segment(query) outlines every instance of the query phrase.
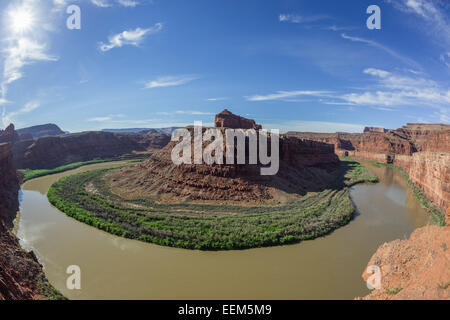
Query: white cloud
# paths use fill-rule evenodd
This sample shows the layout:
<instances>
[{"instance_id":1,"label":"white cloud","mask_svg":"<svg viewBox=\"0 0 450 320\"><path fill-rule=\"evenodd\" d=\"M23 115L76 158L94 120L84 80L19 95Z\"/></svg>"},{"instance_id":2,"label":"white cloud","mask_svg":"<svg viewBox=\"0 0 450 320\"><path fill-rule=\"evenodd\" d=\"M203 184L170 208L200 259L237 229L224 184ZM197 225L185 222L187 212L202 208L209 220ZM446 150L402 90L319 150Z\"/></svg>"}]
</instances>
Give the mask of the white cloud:
<instances>
[{"instance_id":1,"label":"white cloud","mask_svg":"<svg viewBox=\"0 0 450 320\"><path fill-rule=\"evenodd\" d=\"M265 95L261 95L245 96L246 100L251 101L261 101L278 100L282 100L288 98L303 96L326 96L331 93L327 91L277 91L276 93Z\"/></svg>"},{"instance_id":2,"label":"white cloud","mask_svg":"<svg viewBox=\"0 0 450 320\"><path fill-rule=\"evenodd\" d=\"M347 30L354 30L355 28L356 27L351 27L341 26L331 25L331 26L324 28L327 30L335 31L335 32Z\"/></svg>"},{"instance_id":3,"label":"white cloud","mask_svg":"<svg viewBox=\"0 0 450 320\"><path fill-rule=\"evenodd\" d=\"M211 98L205 99L208 101L221 101L229 99L225 97L214 97L216 98Z\"/></svg>"},{"instance_id":4,"label":"white cloud","mask_svg":"<svg viewBox=\"0 0 450 320\"><path fill-rule=\"evenodd\" d=\"M440 55L440 59L446 66L450 68L450 52L448 52Z\"/></svg>"},{"instance_id":5,"label":"white cloud","mask_svg":"<svg viewBox=\"0 0 450 320\"><path fill-rule=\"evenodd\" d=\"M121 47L127 45L139 46L144 39L146 35L156 33L162 30L163 26L162 23L156 23L154 26L146 29L138 28L134 30L128 30L118 34L109 37L109 42L105 44L106 43L100 43L100 50L105 52L117 47Z\"/></svg>"},{"instance_id":6,"label":"white cloud","mask_svg":"<svg viewBox=\"0 0 450 320\"><path fill-rule=\"evenodd\" d=\"M400 60L409 65L412 65L416 67L420 67L419 66L416 62L409 58L403 56L399 54L393 50L376 42L372 40L368 40L363 38L351 36L349 36L342 32L341 37L348 40L349 40L353 42L357 42L364 43L368 45L379 49Z\"/></svg>"},{"instance_id":7,"label":"white cloud","mask_svg":"<svg viewBox=\"0 0 450 320\"><path fill-rule=\"evenodd\" d=\"M185 75L181 76L168 76L160 77L154 80L150 81L149 81L145 84L145 88L150 89L148 88L168 87L173 86L177 86L185 84L195 80L199 78L199 76L195 75Z\"/></svg>"},{"instance_id":8,"label":"white cloud","mask_svg":"<svg viewBox=\"0 0 450 320\"><path fill-rule=\"evenodd\" d=\"M113 0L91 0L91 3L98 7L104 8L108 8L113 6L115 4L111 1ZM127 7L135 7L140 4L140 2L133 0L116 0L117 3L122 6ZM68 0L53 0L55 1L59 1L63 2Z\"/></svg>"},{"instance_id":9,"label":"white cloud","mask_svg":"<svg viewBox=\"0 0 450 320\"><path fill-rule=\"evenodd\" d=\"M134 7L140 4L139 3L138 1L128 0L118 0L118 3L123 6L128 7Z\"/></svg>"},{"instance_id":10,"label":"white cloud","mask_svg":"<svg viewBox=\"0 0 450 320\"><path fill-rule=\"evenodd\" d=\"M437 109L441 109L450 110L450 88L441 85L435 81L422 77L415 71L412 77L409 69L406 75L374 68L366 68L363 73L373 77L374 83L366 91L341 93L325 91L279 91L275 93L266 95L256 95L244 97L249 101L271 101L298 102L290 98L302 96L317 97L317 102L328 105L367 106L373 107L383 111L395 111L391 107L402 106L431 107Z\"/></svg>"},{"instance_id":11,"label":"white cloud","mask_svg":"<svg viewBox=\"0 0 450 320\"><path fill-rule=\"evenodd\" d=\"M111 116L110 118L109 116L107 117L95 117L87 119L87 121L92 122L104 122L113 120Z\"/></svg>"},{"instance_id":12,"label":"white cloud","mask_svg":"<svg viewBox=\"0 0 450 320\"><path fill-rule=\"evenodd\" d=\"M112 6L110 2L107 0L91 0L92 4L96 5L95 6L101 7L103 8L110 7Z\"/></svg>"},{"instance_id":13,"label":"white cloud","mask_svg":"<svg viewBox=\"0 0 450 320\"><path fill-rule=\"evenodd\" d=\"M13 19L12 13L16 14L25 13L29 15L30 28L18 32L14 30L10 30L10 34L3 40L1 53L2 55L3 67L1 76L0 87L1 94L0 99L0 104L2 104L2 122L4 123L11 120L7 118L11 117L12 113L7 114L5 106L9 85L23 77L23 67L41 61L57 61L58 59L47 52L48 44L43 39L46 30L44 26L36 22L37 18L35 15L36 9L32 6L36 3L32 1L24 1L21 6L9 6L6 10Z\"/></svg>"},{"instance_id":14,"label":"white cloud","mask_svg":"<svg viewBox=\"0 0 450 320\"><path fill-rule=\"evenodd\" d=\"M305 23L314 22L320 20L328 19L329 17L325 15L320 15L302 16L295 14L280 14L279 16L279 20L280 22L301 23Z\"/></svg>"},{"instance_id":15,"label":"white cloud","mask_svg":"<svg viewBox=\"0 0 450 320\"><path fill-rule=\"evenodd\" d=\"M385 0L396 8L404 12L418 16L422 19L417 19L415 24L420 31L426 33L435 40L436 43L441 46L447 51L450 45L450 20L448 17L448 1L418 0ZM449 60L443 60L444 64L450 67L448 61ZM444 57L446 53L443 53ZM441 58L442 61L442 54Z\"/></svg>"},{"instance_id":16,"label":"white cloud","mask_svg":"<svg viewBox=\"0 0 450 320\"><path fill-rule=\"evenodd\" d=\"M395 74L384 70L369 68L364 70L364 73L375 77L377 82L375 91L368 91L361 93L350 93L339 96L340 98L348 102L361 105L396 106L410 105L421 106L429 106L437 108L443 106L449 109L450 103L450 89L441 87L439 84L432 80L417 76L413 77Z\"/></svg>"},{"instance_id":17,"label":"white cloud","mask_svg":"<svg viewBox=\"0 0 450 320\"><path fill-rule=\"evenodd\" d=\"M19 115L25 114L33 111L39 107L40 103L37 101L30 101L23 107L17 111L6 113L2 116L2 122L5 127L11 123L15 122L15 117Z\"/></svg>"}]
</instances>

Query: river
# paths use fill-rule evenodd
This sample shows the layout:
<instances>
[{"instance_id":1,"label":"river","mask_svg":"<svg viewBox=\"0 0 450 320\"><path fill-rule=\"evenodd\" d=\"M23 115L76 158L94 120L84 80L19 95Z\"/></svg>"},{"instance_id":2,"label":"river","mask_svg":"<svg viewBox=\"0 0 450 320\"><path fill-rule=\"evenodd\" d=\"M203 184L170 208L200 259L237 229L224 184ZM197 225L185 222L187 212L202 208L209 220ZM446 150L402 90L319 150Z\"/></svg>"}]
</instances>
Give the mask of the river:
<instances>
[{"instance_id":1,"label":"river","mask_svg":"<svg viewBox=\"0 0 450 320\"><path fill-rule=\"evenodd\" d=\"M104 163L86 166L66 172L34 179L25 183L20 194L20 216L17 234L23 247L36 253L50 282L69 299L349 299L369 293L361 275L371 256L382 243L408 237L413 230L428 223L426 214L397 170L386 167L377 168L369 166L380 178L380 184L358 185L351 189L351 197L357 209L354 219L347 225L324 237L292 245L235 251L206 252L165 247L117 237L69 218L50 205L45 195L50 185L62 177L84 171L115 166L119 163ZM66 268L71 265L78 265L81 269L81 290L67 290L66 285Z\"/></svg>"}]
</instances>

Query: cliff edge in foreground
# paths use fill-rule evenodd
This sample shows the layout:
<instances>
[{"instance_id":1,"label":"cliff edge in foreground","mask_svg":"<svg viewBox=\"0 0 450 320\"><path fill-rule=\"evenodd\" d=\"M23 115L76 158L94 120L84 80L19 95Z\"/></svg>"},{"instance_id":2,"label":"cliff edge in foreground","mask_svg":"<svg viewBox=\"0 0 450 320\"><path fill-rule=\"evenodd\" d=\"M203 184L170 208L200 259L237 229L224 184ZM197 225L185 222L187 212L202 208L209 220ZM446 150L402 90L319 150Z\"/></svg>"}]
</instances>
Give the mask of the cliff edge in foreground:
<instances>
[{"instance_id":1,"label":"cliff edge in foreground","mask_svg":"<svg viewBox=\"0 0 450 320\"><path fill-rule=\"evenodd\" d=\"M416 229L407 240L396 240L380 246L369 262L362 276L366 282L372 273L367 273L367 268L372 265L378 265L381 269L381 288L373 290L370 294L363 298L369 300L437 300L450 300L450 207L447 211L447 226L443 227L432 225Z\"/></svg>"},{"instance_id":2,"label":"cliff edge in foreground","mask_svg":"<svg viewBox=\"0 0 450 320\"><path fill-rule=\"evenodd\" d=\"M12 154L10 144L4 143L0 145L0 300L21 300L44 299L58 299L63 298L50 284L46 278L42 268L33 252L27 252L22 249L17 238L9 231L7 226L11 226L14 218L18 209L18 200L19 180L12 161Z\"/></svg>"}]
</instances>

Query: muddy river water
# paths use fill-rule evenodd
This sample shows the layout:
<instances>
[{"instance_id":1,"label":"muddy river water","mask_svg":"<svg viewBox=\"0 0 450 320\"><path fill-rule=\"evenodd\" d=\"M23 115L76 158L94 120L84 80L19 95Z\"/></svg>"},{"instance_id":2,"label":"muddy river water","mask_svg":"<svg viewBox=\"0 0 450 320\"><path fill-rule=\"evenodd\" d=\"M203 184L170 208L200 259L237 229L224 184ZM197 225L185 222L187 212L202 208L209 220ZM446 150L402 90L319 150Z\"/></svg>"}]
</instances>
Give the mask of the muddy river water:
<instances>
[{"instance_id":1,"label":"muddy river water","mask_svg":"<svg viewBox=\"0 0 450 320\"><path fill-rule=\"evenodd\" d=\"M21 207L17 234L23 247L36 253L50 282L66 296L71 299L352 299L357 296L363 296L369 292L361 275L371 256L381 244L395 239L408 237L414 229L427 224L426 214L399 173L394 169L369 167L380 177L380 183L371 185L358 185L351 189L352 199L357 209L355 217L349 224L324 237L292 245L236 251L206 252L165 247L117 237L71 219L50 205L46 197L46 193L51 184L61 178L74 173L117 165L117 163L102 163L83 167L75 170L31 180L24 184L20 195ZM81 290L67 290L66 285L66 268L71 265L78 265L81 269Z\"/></svg>"}]
</instances>

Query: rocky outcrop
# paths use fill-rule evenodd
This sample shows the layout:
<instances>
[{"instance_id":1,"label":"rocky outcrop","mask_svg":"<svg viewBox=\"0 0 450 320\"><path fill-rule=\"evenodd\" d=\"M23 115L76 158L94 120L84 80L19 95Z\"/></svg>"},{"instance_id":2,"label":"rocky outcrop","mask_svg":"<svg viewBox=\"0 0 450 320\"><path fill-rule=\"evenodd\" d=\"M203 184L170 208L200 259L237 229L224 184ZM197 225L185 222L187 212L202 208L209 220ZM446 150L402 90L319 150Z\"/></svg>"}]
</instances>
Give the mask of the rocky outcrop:
<instances>
[{"instance_id":1,"label":"rocky outcrop","mask_svg":"<svg viewBox=\"0 0 450 320\"><path fill-rule=\"evenodd\" d=\"M64 297L50 285L44 274L42 267L33 252L27 252L22 249L17 239L6 227L2 221L0 221L0 300L42 300L51 298L60 299Z\"/></svg>"},{"instance_id":2,"label":"rocky outcrop","mask_svg":"<svg viewBox=\"0 0 450 320\"><path fill-rule=\"evenodd\" d=\"M445 221L447 226L450 226L450 205L447 209L445 217Z\"/></svg>"},{"instance_id":3,"label":"rocky outcrop","mask_svg":"<svg viewBox=\"0 0 450 320\"><path fill-rule=\"evenodd\" d=\"M215 127L222 128L248 129L253 129L258 130L263 129L261 125L256 124L254 120L249 119L236 115L226 109L221 112L215 116Z\"/></svg>"},{"instance_id":4,"label":"rocky outcrop","mask_svg":"<svg viewBox=\"0 0 450 320\"><path fill-rule=\"evenodd\" d=\"M0 144L0 300L9 300L18 299L22 300L56 298L62 298L62 296L50 285L45 277L42 267L33 252L27 252L22 249L16 237L9 231L7 226L12 226L12 222L18 209L18 200L19 180L15 169L13 165L11 148L9 143Z\"/></svg>"},{"instance_id":5,"label":"rocky outcrop","mask_svg":"<svg viewBox=\"0 0 450 320\"><path fill-rule=\"evenodd\" d=\"M14 158L14 162L17 168L26 168L30 169L51 168L74 162L96 159L105 159L121 157L134 157L151 154L155 150L163 147L170 141L170 136L154 132L146 134L142 133L120 133L98 132L81 132L83 133L70 134L54 137L45 137L33 140L21 141L14 144L13 148Z\"/></svg>"},{"instance_id":6,"label":"rocky outcrop","mask_svg":"<svg viewBox=\"0 0 450 320\"><path fill-rule=\"evenodd\" d=\"M134 166L114 171L105 176L113 192L124 198L131 199L146 196L161 202L206 201L235 202L262 202L273 199L275 194L282 192L289 195L298 194L303 195L310 191L316 191L328 185L333 178L332 172L339 166L339 158L335 155L333 145L294 137L281 136L279 152L280 165L278 173L274 176L261 176L261 164L250 164L248 159L249 139L246 139L246 159L245 164L187 164L175 165L171 159L171 153L177 142L171 142L164 148L156 152L147 160ZM223 163L226 163L226 142L224 138L224 154ZM209 144L203 142L203 150ZM220 127L224 137L225 128ZM228 125L220 121L219 126ZM193 128L188 128L193 135ZM270 145L270 137L267 144ZM193 146L191 146L193 158Z\"/></svg>"},{"instance_id":7,"label":"rocky outcrop","mask_svg":"<svg viewBox=\"0 0 450 320\"><path fill-rule=\"evenodd\" d=\"M323 142L334 143L336 154L340 156L350 156L358 159L369 160L385 163L393 163L402 168L408 173L411 180L415 185L424 190L426 194L441 210L445 210L450 204L449 185L450 129L450 125L438 124L408 124L396 130L375 130L369 129L360 134L337 133L331 134L288 132L288 136L300 137Z\"/></svg>"},{"instance_id":8,"label":"rocky outcrop","mask_svg":"<svg viewBox=\"0 0 450 320\"><path fill-rule=\"evenodd\" d=\"M383 128L377 127L365 127L363 132L365 133L368 132L373 132L384 133L388 131L388 130Z\"/></svg>"},{"instance_id":9,"label":"rocky outcrop","mask_svg":"<svg viewBox=\"0 0 450 320\"><path fill-rule=\"evenodd\" d=\"M43 137L48 136L56 136L63 135L66 133L60 129L56 124L46 124L42 125L39 125L20 129L16 130L19 135L21 140L25 140Z\"/></svg>"},{"instance_id":10,"label":"rocky outcrop","mask_svg":"<svg viewBox=\"0 0 450 320\"><path fill-rule=\"evenodd\" d=\"M424 151L441 152L450 152L450 125L440 124L412 124L410 123L405 126L394 131L395 134L402 138L406 139L412 143L418 152Z\"/></svg>"},{"instance_id":11,"label":"rocky outcrop","mask_svg":"<svg viewBox=\"0 0 450 320\"><path fill-rule=\"evenodd\" d=\"M382 245L371 258L362 276L366 282L373 272L368 272L369 267L375 265L381 269L381 287L372 291L369 295L363 298L369 300L375 299L380 300L418 300L427 299L431 300L440 299L450 300L450 226L440 227L432 225L417 229L413 233L408 240L396 240Z\"/></svg>"},{"instance_id":12,"label":"rocky outcrop","mask_svg":"<svg viewBox=\"0 0 450 320\"><path fill-rule=\"evenodd\" d=\"M18 191L20 187L19 180L16 170L13 163L11 148L9 143L1 143L0 146L0 220L7 224L5 225L11 226L18 209Z\"/></svg>"},{"instance_id":13,"label":"rocky outcrop","mask_svg":"<svg viewBox=\"0 0 450 320\"><path fill-rule=\"evenodd\" d=\"M450 207L450 153L428 152L418 152L410 156L395 155L394 164L404 169L408 174L411 181L418 187L423 190L429 199L434 203L443 211L448 207Z\"/></svg>"},{"instance_id":14,"label":"rocky outcrop","mask_svg":"<svg viewBox=\"0 0 450 320\"><path fill-rule=\"evenodd\" d=\"M0 130L0 143L3 143L8 142L13 143L20 140L18 133L17 133L13 124L11 124L4 130Z\"/></svg>"}]
</instances>

